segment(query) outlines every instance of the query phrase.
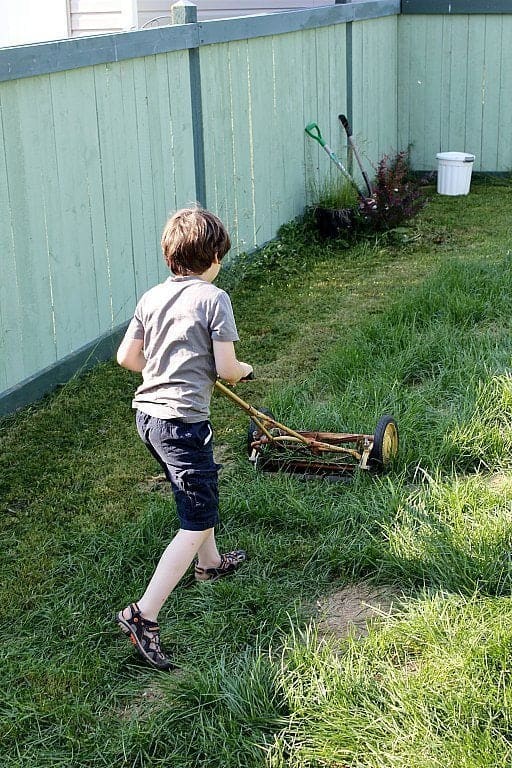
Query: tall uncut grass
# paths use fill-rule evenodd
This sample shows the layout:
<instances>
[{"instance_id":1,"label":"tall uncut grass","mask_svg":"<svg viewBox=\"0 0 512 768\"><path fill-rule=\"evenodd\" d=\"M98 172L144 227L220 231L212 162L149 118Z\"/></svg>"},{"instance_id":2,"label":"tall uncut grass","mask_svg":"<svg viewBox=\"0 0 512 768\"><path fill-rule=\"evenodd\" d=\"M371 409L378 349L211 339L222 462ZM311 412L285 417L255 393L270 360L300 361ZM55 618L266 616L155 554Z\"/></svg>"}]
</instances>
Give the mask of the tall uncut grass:
<instances>
[{"instance_id":1,"label":"tall uncut grass","mask_svg":"<svg viewBox=\"0 0 512 768\"><path fill-rule=\"evenodd\" d=\"M371 432L382 413L394 414L400 430L400 454L388 474L357 474L342 484L254 472L245 455L247 420L230 402L215 396L212 413L221 472L221 548L246 547L251 559L234 578L199 586L186 581L172 595L161 614L162 637L179 667L166 676L142 665L112 622L114 611L139 596L176 525L173 501L154 477L159 471L136 436L129 400L139 378L108 363L1 423L0 520L0 654L4 692L0 706L2 761L7 768L134 766L237 768L506 768L512 763L510 663L512 644L511 580L512 576L512 387L511 370L512 264L509 253L512 187L508 181L474 183L468 198L433 198L401 246L377 238L347 248L340 242L321 243L307 221L286 225L277 241L227 275L242 340L239 355L255 364L257 379L236 391L256 405L265 405L292 427ZM361 583L393 594L393 610L370 622L367 634L322 629L316 601Z\"/></svg>"}]
</instances>

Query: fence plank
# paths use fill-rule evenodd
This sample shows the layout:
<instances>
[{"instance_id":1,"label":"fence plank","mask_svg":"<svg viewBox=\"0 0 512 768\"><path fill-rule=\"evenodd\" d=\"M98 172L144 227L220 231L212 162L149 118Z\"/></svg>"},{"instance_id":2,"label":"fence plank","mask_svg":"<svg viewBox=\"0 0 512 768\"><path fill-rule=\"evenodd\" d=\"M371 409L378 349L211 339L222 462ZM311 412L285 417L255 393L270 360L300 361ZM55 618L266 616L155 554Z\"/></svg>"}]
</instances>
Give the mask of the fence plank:
<instances>
[{"instance_id":1,"label":"fence plank","mask_svg":"<svg viewBox=\"0 0 512 768\"><path fill-rule=\"evenodd\" d=\"M282 224L294 218L303 211L305 200L304 193L303 166L304 126L302 122L303 106L303 95L302 84L296 74L300 62L299 35L293 33L286 35L272 37L272 90L270 148L272 237L276 234Z\"/></svg>"},{"instance_id":2,"label":"fence plank","mask_svg":"<svg viewBox=\"0 0 512 768\"><path fill-rule=\"evenodd\" d=\"M353 83L354 123L355 138L360 145L362 154L366 156L368 163L375 165L384 154L389 154L397 149L397 103L396 80L397 76L396 23L395 18L369 21L363 25L353 24L353 58L354 79Z\"/></svg>"},{"instance_id":3,"label":"fence plank","mask_svg":"<svg viewBox=\"0 0 512 768\"><path fill-rule=\"evenodd\" d=\"M14 244L14 234L12 228L12 218L13 214L7 169L7 162L5 150L6 144L6 134L3 123L3 116L6 110L6 104L2 100L3 94L0 88L0 135L2 151L0 153L0 208L4 213L0 218L0 253L2 257L2 280L0 280L0 391L9 387L12 381L20 381L24 375L22 348L22 309L18 284L17 265Z\"/></svg>"},{"instance_id":4,"label":"fence plank","mask_svg":"<svg viewBox=\"0 0 512 768\"><path fill-rule=\"evenodd\" d=\"M322 121L323 115L319 112L316 82L318 78L316 48L316 39L315 30L309 30L302 34L301 46L302 50L301 55L302 62L301 77L303 92L303 127L311 122L317 122L328 143L331 137L327 133L326 128ZM313 202L322 186L322 179L330 173L327 157L312 139L305 137L304 142L305 193L307 203Z\"/></svg>"},{"instance_id":5,"label":"fence plank","mask_svg":"<svg viewBox=\"0 0 512 768\"><path fill-rule=\"evenodd\" d=\"M207 196L207 206L214 210L224 222L236 241L238 237L234 214L236 193L233 181L235 174L232 140L232 123L229 64L229 43L224 43L217 46L209 46L201 50L201 68L203 103L203 123L205 142L205 169ZM235 110L239 109L239 105L234 105Z\"/></svg>"},{"instance_id":6,"label":"fence plank","mask_svg":"<svg viewBox=\"0 0 512 768\"><path fill-rule=\"evenodd\" d=\"M146 223L146 240L145 245L147 261L149 267L148 284L153 285L160 281L166 274L160 248L160 240L161 232L169 211L175 207L168 180L172 175L172 152L166 155L165 148L169 142L163 134L163 123L169 109L168 92L168 80L166 75L162 78L163 73L161 65L163 57L155 56L145 58L148 120L148 144L150 151L151 178L149 182L149 188L152 198L151 217Z\"/></svg>"},{"instance_id":7,"label":"fence plank","mask_svg":"<svg viewBox=\"0 0 512 768\"><path fill-rule=\"evenodd\" d=\"M485 21L485 52L484 92L482 122L482 138L480 167L497 169L499 131L500 93L499 83L501 79L500 72L502 51L501 22L501 16L489 16ZM510 98L510 85L507 98Z\"/></svg>"},{"instance_id":8,"label":"fence plank","mask_svg":"<svg viewBox=\"0 0 512 768\"><path fill-rule=\"evenodd\" d=\"M510 139L512 135L512 101L510 97L512 74L512 15L502 16L501 23L502 44L501 49L501 61L499 78L500 88L500 107L498 123L498 141L497 164L498 169L506 168L510 170L512 166L512 143Z\"/></svg>"},{"instance_id":9,"label":"fence plank","mask_svg":"<svg viewBox=\"0 0 512 768\"><path fill-rule=\"evenodd\" d=\"M136 146L134 150L134 172L138 175L139 181L132 207L132 219L139 233L137 242L134 236L134 251L135 261L140 267L140 278L137 282L137 296L158 282L158 265L159 259L158 250L151 246L157 242L154 185L154 164L156 164L157 146L152 143L152 123L158 124L158 94L151 94L149 84L153 77L152 56L133 61L135 118L136 122ZM134 208L137 212L137 216L133 215Z\"/></svg>"},{"instance_id":10,"label":"fence plank","mask_svg":"<svg viewBox=\"0 0 512 768\"><path fill-rule=\"evenodd\" d=\"M121 83L122 119L124 123L123 150L128 190L128 196L129 218L127 222L130 230L130 254L133 266L135 281L134 289L136 298L140 296L146 289L148 285L144 250L143 201L144 195L142 186L145 169L141 168L139 154L145 131L138 104L138 100L142 86L139 86L141 59L121 62ZM138 135L139 129L141 130L141 142Z\"/></svg>"},{"instance_id":11,"label":"fence plank","mask_svg":"<svg viewBox=\"0 0 512 768\"><path fill-rule=\"evenodd\" d=\"M272 38L274 70L273 85L273 128L271 164L272 172L272 198L274 226L290 220L300 214L304 205L304 142L305 138L303 118L303 91L302 84L297 72L301 66L301 33L292 33L284 36L276 36Z\"/></svg>"},{"instance_id":12,"label":"fence plank","mask_svg":"<svg viewBox=\"0 0 512 768\"><path fill-rule=\"evenodd\" d=\"M270 38L256 38L249 46L250 119L254 209L255 229L255 245L260 245L272 238L277 228L276 221L272 222L271 204L272 196L272 177L270 157L271 153L271 141L273 101L272 44Z\"/></svg>"},{"instance_id":13,"label":"fence plank","mask_svg":"<svg viewBox=\"0 0 512 768\"><path fill-rule=\"evenodd\" d=\"M135 274L131 232L132 228L129 187L129 166L126 162L130 142L126 135L130 133L129 117L124 112L122 83L125 72L122 64L107 64L95 68L95 81L98 117L98 130L101 149L107 254L111 325L115 326L124 320L134 305L136 297Z\"/></svg>"},{"instance_id":14,"label":"fence plank","mask_svg":"<svg viewBox=\"0 0 512 768\"><path fill-rule=\"evenodd\" d=\"M236 41L229 44L228 56L230 97L232 108L232 121L230 135L233 158L234 182L236 193L234 201L233 222L233 254L249 250L254 242L255 222L253 156L251 149L249 83L248 41Z\"/></svg>"},{"instance_id":15,"label":"fence plank","mask_svg":"<svg viewBox=\"0 0 512 768\"><path fill-rule=\"evenodd\" d=\"M411 136L422 135L428 125L436 124L436 136L438 131L438 115L429 113L426 104L426 96L429 86L433 79L429 71L425 71L426 52L432 45L432 53L428 61L428 69L430 69L431 63L438 58L437 46L439 46L439 40L427 38L423 25L409 24L408 33L405 37L408 45L398 46L406 55L399 58L399 73L402 66L407 66L409 73L408 87L398 89L399 94L406 93L408 97L400 105L401 124L403 120L407 120L407 131L405 137L400 135L398 150L406 150L409 146ZM419 148L413 143L411 150L411 158L413 162L417 159L420 165L423 161L423 144Z\"/></svg>"},{"instance_id":16,"label":"fence plank","mask_svg":"<svg viewBox=\"0 0 512 768\"><path fill-rule=\"evenodd\" d=\"M170 198L174 197L174 207L178 208L195 200L195 179L191 100L190 93L189 56L187 51L177 51L179 52L166 54L167 70L167 92L164 97L168 100L169 109L167 118L164 109L162 121L168 120L168 144L164 161L164 167L169 176L166 182L166 192Z\"/></svg>"},{"instance_id":17,"label":"fence plank","mask_svg":"<svg viewBox=\"0 0 512 768\"><path fill-rule=\"evenodd\" d=\"M51 151L44 130L48 121L47 105L51 103L48 77L40 78L30 78L23 82L6 83L2 89L3 124L5 136L5 162L10 193L12 231L15 258L18 266L17 275L17 284L23 309L21 320L21 335L17 342L22 349L24 375L31 375L55 360L56 352L51 277L49 266L44 191L46 181L42 165L42 155Z\"/></svg>"},{"instance_id":18,"label":"fence plank","mask_svg":"<svg viewBox=\"0 0 512 768\"><path fill-rule=\"evenodd\" d=\"M469 21L468 34L468 52L471 56L471 65L468 72L468 84L465 111L465 136L464 149L475 154L475 170L482 167L482 122L485 97L485 25L480 17L471 17Z\"/></svg>"},{"instance_id":19,"label":"fence plank","mask_svg":"<svg viewBox=\"0 0 512 768\"><path fill-rule=\"evenodd\" d=\"M338 118L339 114L347 114L347 108L346 32L346 25L339 25L328 29L328 45L330 53L329 64L329 70L331 101L330 109L331 119L331 128L333 135L337 137L335 143L341 158L347 158L347 148L346 135ZM339 181L340 174L336 168L331 164L335 179Z\"/></svg>"},{"instance_id":20,"label":"fence plank","mask_svg":"<svg viewBox=\"0 0 512 768\"><path fill-rule=\"evenodd\" d=\"M421 53L424 61L419 60L418 77L424 84L423 91L423 124L413 123L409 141L413 143L412 156L413 167L424 169L432 168L436 163L436 153L442 150L440 134L442 122L445 116L443 112L440 94L440 85L442 77L442 71L443 21L442 17L429 17L423 31L424 44ZM417 137L424 137L418 148L419 152L415 154ZM411 110L414 115L416 110L414 98L411 103ZM414 87L414 78L412 83Z\"/></svg>"},{"instance_id":21,"label":"fence plank","mask_svg":"<svg viewBox=\"0 0 512 768\"><path fill-rule=\"evenodd\" d=\"M87 69L50 75L50 80L53 111L53 132L52 151L46 160L46 175L49 188L48 203L48 227L52 253L53 273L53 294L55 309L55 327L58 358L62 357L79 348L109 328L109 290L103 290L108 278L105 257L103 210L100 152L97 133L96 98L93 70Z\"/></svg>"},{"instance_id":22,"label":"fence plank","mask_svg":"<svg viewBox=\"0 0 512 768\"><path fill-rule=\"evenodd\" d=\"M448 110L445 116L448 128L448 135L447 144L448 150L465 151L465 125L467 117L466 111L468 70L469 63L467 59L469 26L469 17L462 16L457 20L456 29L450 22L456 21L452 19L446 19L446 23L451 27L449 80L449 103Z\"/></svg>"}]
</instances>

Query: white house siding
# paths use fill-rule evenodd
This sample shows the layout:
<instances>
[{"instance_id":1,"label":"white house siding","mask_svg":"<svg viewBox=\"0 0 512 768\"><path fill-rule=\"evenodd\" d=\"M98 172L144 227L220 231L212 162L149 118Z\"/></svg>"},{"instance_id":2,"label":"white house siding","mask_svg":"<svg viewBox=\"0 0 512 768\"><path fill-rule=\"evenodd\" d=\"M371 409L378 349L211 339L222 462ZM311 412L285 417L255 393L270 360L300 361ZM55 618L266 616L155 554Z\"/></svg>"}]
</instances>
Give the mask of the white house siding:
<instances>
[{"instance_id":1,"label":"white house siding","mask_svg":"<svg viewBox=\"0 0 512 768\"><path fill-rule=\"evenodd\" d=\"M307 8L317 7L334 4L334 0L194 0L198 10L198 20L225 18ZM166 0L138 0L138 28L164 25L170 23L170 7L171 3Z\"/></svg>"},{"instance_id":2,"label":"white house siding","mask_svg":"<svg viewBox=\"0 0 512 768\"><path fill-rule=\"evenodd\" d=\"M69 32L68 27L67 0L18 0L0 0L0 47L12 46L60 39L68 37Z\"/></svg>"},{"instance_id":3,"label":"white house siding","mask_svg":"<svg viewBox=\"0 0 512 768\"><path fill-rule=\"evenodd\" d=\"M137 0L69 0L69 24L72 37L90 36L105 33L113 33L137 28Z\"/></svg>"},{"instance_id":4,"label":"white house siding","mask_svg":"<svg viewBox=\"0 0 512 768\"><path fill-rule=\"evenodd\" d=\"M170 9L172 3L168 0L44 0L0 0L0 47L75 37L90 36L170 24ZM332 5L335 0L196 0L198 11L198 20L226 18Z\"/></svg>"}]
</instances>

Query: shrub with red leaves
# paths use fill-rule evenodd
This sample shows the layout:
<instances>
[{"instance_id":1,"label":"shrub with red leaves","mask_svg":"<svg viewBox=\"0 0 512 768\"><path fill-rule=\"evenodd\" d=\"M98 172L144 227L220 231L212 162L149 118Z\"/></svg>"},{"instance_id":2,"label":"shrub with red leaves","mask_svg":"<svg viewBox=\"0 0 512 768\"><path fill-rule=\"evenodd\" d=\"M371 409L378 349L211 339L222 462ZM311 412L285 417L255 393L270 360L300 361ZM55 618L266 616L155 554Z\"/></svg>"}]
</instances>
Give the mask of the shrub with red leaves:
<instances>
[{"instance_id":1,"label":"shrub with red leaves","mask_svg":"<svg viewBox=\"0 0 512 768\"><path fill-rule=\"evenodd\" d=\"M427 200L422 189L423 180L412 178L408 152L402 151L393 157L386 155L379 162L373 186L373 201L369 199L360 205L360 212L362 220L362 228L372 231L384 231L397 228L415 216L426 204Z\"/></svg>"}]
</instances>

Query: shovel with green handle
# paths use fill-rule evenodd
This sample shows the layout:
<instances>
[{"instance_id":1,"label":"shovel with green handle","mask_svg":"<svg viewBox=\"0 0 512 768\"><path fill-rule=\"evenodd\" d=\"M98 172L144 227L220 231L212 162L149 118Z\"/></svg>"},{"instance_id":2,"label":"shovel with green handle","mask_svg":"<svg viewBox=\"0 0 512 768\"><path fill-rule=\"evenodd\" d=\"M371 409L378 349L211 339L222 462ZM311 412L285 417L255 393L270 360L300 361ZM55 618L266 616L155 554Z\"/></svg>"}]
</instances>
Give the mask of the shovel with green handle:
<instances>
[{"instance_id":1,"label":"shovel with green handle","mask_svg":"<svg viewBox=\"0 0 512 768\"><path fill-rule=\"evenodd\" d=\"M366 203L367 199L358 186L341 161L323 138L319 126L314 122L310 122L305 128L305 132L313 139L318 142L336 166L355 189L362 202Z\"/></svg>"}]
</instances>

